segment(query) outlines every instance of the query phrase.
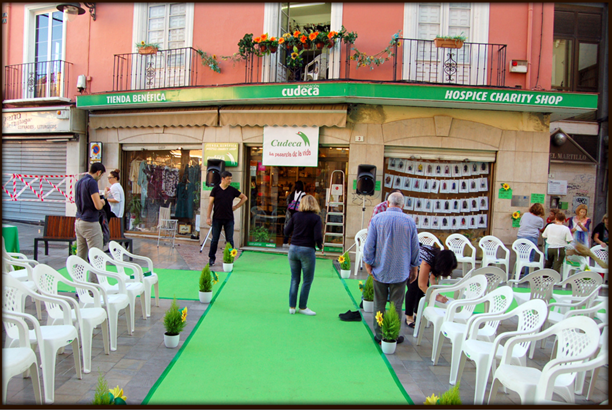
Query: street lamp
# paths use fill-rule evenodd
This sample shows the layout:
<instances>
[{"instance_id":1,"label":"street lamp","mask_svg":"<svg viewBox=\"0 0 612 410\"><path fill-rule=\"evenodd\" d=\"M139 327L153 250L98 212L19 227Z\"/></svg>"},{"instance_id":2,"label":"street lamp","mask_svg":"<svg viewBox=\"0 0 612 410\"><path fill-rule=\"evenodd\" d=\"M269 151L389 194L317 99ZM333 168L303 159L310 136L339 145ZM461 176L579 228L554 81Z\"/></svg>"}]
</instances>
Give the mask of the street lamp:
<instances>
[{"instance_id":1,"label":"street lamp","mask_svg":"<svg viewBox=\"0 0 612 410\"><path fill-rule=\"evenodd\" d=\"M57 5L57 9L62 12L63 12L64 16L67 21L72 21L79 15L85 14L85 8L81 7L81 3L65 3ZM96 3L82 3L89 11L94 21L96 20Z\"/></svg>"}]
</instances>

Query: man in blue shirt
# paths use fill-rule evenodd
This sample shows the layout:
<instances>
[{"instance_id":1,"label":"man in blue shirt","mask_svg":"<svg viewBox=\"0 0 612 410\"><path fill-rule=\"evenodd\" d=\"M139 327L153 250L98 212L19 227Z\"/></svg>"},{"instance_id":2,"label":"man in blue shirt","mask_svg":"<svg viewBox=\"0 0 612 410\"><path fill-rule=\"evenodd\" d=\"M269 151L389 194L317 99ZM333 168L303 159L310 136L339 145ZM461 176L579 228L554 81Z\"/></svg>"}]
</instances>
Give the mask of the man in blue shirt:
<instances>
[{"instance_id":1,"label":"man in blue shirt","mask_svg":"<svg viewBox=\"0 0 612 410\"><path fill-rule=\"evenodd\" d=\"M408 279L416 278L418 266L420 265L419 248L416 225L412 218L403 212L404 199L402 194L394 192L388 196L389 207L386 212L379 213L372 218L364 248L363 260L369 275L373 275L374 283L374 317L378 311L385 313L385 306L388 298L395 306L397 313L401 316L402 306L404 299L406 286ZM374 318L375 340L380 343L382 337L380 327ZM396 342L403 343L404 337L400 336Z\"/></svg>"},{"instance_id":2,"label":"man in blue shirt","mask_svg":"<svg viewBox=\"0 0 612 410\"><path fill-rule=\"evenodd\" d=\"M77 255L88 262L88 250L94 247L103 250L103 235L100 223L100 211L104 206L105 200L101 199L99 194L98 183L105 171L104 165L100 163L93 163L90 167L89 173L77 181L75 188L75 202L77 210L76 214L75 229L77 244ZM90 281L97 282L95 275L90 273Z\"/></svg>"}]
</instances>

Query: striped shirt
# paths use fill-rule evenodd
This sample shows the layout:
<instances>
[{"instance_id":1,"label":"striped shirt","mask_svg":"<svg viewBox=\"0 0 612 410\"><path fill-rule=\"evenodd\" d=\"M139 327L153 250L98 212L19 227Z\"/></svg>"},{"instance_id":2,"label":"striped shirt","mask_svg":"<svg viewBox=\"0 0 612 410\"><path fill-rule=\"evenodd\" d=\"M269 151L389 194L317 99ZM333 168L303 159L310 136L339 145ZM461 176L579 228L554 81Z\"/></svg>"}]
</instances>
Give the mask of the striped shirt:
<instances>
[{"instance_id":1,"label":"striped shirt","mask_svg":"<svg viewBox=\"0 0 612 410\"><path fill-rule=\"evenodd\" d=\"M373 211L372 216L370 220L370 224L373 217L378 214L384 212L388 209L388 201L385 200L376 206Z\"/></svg>"},{"instance_id":2,"label":"striped shirt","mask_svg":"<svg viewBox=\"0 0 612 410\"><path fill-rule=\"evenodd\" d=\"M409 276L411 268L420 266L419 245L416 226L414 220L403 212L401 208L391 207L387 211L376 215L371 220L366 241L364 248L363 261L371 265L374 279L382 283L397 283L405 281Z\"/></svg>"}]
</instances>

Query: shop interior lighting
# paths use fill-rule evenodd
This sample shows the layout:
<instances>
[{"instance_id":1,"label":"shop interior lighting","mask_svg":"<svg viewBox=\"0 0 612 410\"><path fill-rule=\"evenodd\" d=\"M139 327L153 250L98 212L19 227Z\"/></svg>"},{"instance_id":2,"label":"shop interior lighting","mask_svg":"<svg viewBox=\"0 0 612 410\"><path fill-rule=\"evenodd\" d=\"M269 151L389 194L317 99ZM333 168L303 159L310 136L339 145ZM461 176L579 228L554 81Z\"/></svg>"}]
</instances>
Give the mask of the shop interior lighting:
<instances>
[{"instance_id":1,"label":"shop interior lighting","mask_svg":"<svg viewBox=\"0 0 612 410\"><path fill-rule=\"evenodd\" d=\"M324 5L327 3L302 3L298 4L291 4L289 7L292 9L296 8L314 6ZM284 10L288 8L287 6L286 6L281 8Z\"/></svg>"},{"instance_id":2,"label":"shop interior lighting","mask_svg":"<svg viewBox=\"0 0 612 410\"><path fill-rule=\"evenodd\" d=\"M81 7L81 3L62 3L57 6L57 10L63 12L65 19L70 22L73 21L79 15L85 14L85 8ZM82 3L89 11L91 16L94 21L96 20L96 3Z\"/></svg>"}]
</instances>

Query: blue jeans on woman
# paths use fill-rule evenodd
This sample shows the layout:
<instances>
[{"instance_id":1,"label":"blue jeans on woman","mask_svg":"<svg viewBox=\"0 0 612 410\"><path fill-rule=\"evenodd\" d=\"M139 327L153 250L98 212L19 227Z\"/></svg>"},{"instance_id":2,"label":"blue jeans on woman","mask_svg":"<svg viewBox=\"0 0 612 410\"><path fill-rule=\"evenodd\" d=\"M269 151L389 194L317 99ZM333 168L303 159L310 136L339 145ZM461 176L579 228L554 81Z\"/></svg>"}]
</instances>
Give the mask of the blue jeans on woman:
<instances>
[{"instance_id":1,"label":"blue jeans on woman","mask_svg":"<svg viewBox=\"0 0 612 410\"><path fill-rule=\"evenodd\" d=\"M297 303L297 295L302 273L304 281L301 288L299 303L299 309L306 309L309 294L312 282L313 282L316 259L315 258L315 249L310 247L290 245L289 250L288 257L291 270L291 282L289 296L289 308L295 308Z\"/></svg>"},{"instance_id":2,"label":"blue jeans on woman","mask_svg":"<svg viewBox=\"0 0 612 410\"><path fill-rule=\"evenodd\" d=\"M536 247L537 249L538 245L538 237L531 237L517 236L517 239L524 239L528 240L533 243ZM534 260L535 256L535 251L531 251L529 259L530 263ZM526 274L530 273L529 272L529 268L523 268L523 272Z\"/></svg>"}]
</instances>

